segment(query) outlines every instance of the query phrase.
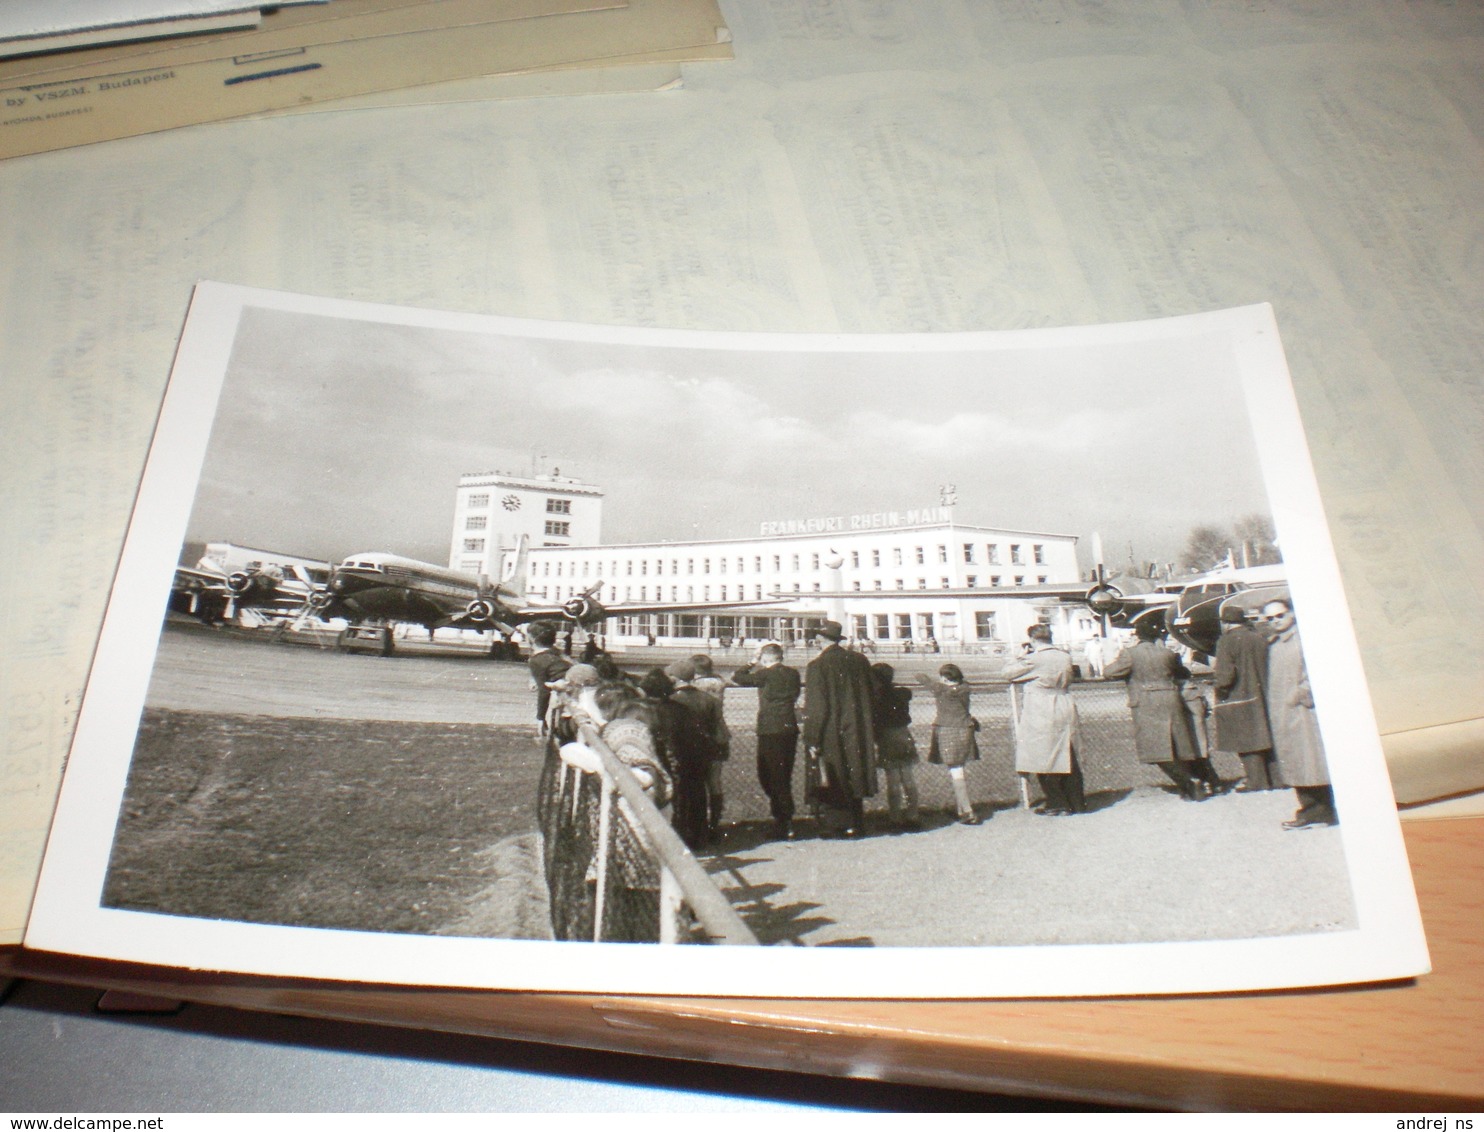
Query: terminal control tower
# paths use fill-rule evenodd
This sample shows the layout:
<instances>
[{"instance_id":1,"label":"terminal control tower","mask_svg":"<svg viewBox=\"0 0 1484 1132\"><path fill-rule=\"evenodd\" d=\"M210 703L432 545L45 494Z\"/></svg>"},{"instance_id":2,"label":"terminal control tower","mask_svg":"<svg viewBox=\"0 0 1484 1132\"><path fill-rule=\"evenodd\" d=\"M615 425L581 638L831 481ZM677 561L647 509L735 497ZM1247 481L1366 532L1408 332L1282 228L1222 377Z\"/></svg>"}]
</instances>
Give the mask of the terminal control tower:
<instances>
[{"instance_id":1,"label":"terminal control tower","mask_svg":"<svg viewBox=\"0 0 1484 1132\"><path fill-rule=\"evenodd\" d=\"M449 559L450 568L500 581L514 564L511 554L524 534L532 547L594 546L601 542L602 488L562 476L558 467L545 474L522 476L495 471L460 475L458 484Z\"/></svg>"}]
</instances>

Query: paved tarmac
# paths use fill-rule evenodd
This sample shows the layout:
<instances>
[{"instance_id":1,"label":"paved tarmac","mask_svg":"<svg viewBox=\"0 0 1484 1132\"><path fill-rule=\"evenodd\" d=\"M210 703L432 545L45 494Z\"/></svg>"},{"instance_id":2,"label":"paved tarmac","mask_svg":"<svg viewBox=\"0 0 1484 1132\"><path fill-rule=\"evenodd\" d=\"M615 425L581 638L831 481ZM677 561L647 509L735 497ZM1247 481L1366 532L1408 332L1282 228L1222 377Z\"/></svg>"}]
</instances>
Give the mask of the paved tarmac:
<instances>
[{"instance_id":1,"label":"paved tarmac","mask_svg":"<svg viewBox=\"0 0 1484 1132\"><path fill-rule=\"evenodd\" d=\"M1224 796L1193 806L1153 785L1152 768L1134 766L1128 788L1099 795L1103 807L1087 815L1049 819L1022 809L1000 809L978 827L957 826L947 814L931 814L930 829L910 834L880 834L857 841L765 841L766 822L745 819L730 831L709 866L718 883L770 941L876 946L1017 944L1227 938L1331 930L1354 922L1339 830L1284 831L1280 825L1293 811L1292 792ZM444 649L387 658L308 644L272 643L267 635L181 624L163 632L148 702L157 707L254 715L456 723L531 724L534 700L524 664L491 661L481 653ZM924 764L917 770L927 798L941 796L942 769ZM876 798L867 827L884 828L884 797ZM734 759L736 773L750 778L749 759Z\"/></svg>"},{"instance_id":2,"label":"paved tarmac","mask_svg":"<svg viewBox=\"0 0 1484 1132\"><path fill-rule=\"evenodd\" d=\"M1228 795L1195 805L1159 790L1142 788L1084 816L1046 817L1022 808L999 810L977 827L959 825L943 814L929 830L840 841L751 842L741 833L709 865L713 878L765 939L809 945L918 946L980 946L1227 939L1353 928L1354 913L1338 828L1285 831L1280 824L1294 813L1292 791Z\"/></svg>"}]
</instances>

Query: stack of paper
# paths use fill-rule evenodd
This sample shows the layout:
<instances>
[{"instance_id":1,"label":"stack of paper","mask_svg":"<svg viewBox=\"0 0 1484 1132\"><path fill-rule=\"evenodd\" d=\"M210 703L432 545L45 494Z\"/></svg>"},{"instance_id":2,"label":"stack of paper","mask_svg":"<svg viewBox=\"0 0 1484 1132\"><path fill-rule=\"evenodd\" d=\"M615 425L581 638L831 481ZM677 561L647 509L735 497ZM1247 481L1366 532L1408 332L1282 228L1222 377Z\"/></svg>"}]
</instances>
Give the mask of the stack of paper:
<instances>
[{"instance_id":1,"label":"stack of paper","mask_svg":"<svg viewBox=\"0 0 1484 1132\"><path fill-rule=\"evenodd\" d=\"M263 14L262 7L244 4L242 0L15 0L0 12L0 58L54 52L97 46L258 27ZM329 0L283 0L287 4L323 4Z\"/></svg>"},{"instance_id":2,"label":"stack of paper","mask_svg":"<svg viewBox=\"0 0 1484 1132\"><path fill-rule=\"evenodd\" d=\"M419 91L403 100L436 101L665 86L677 79L679 62L732 57L728 34L715 0L336 0L265 12L256 27L165 41L154 40L28 56L0 62L0 158L40 152L215 120L314 107L384 105L387 92ZM592 68L646 66L608 84ZM573 72L568 79L553 80L552 71Z\"/></svg>"}]
</instances>

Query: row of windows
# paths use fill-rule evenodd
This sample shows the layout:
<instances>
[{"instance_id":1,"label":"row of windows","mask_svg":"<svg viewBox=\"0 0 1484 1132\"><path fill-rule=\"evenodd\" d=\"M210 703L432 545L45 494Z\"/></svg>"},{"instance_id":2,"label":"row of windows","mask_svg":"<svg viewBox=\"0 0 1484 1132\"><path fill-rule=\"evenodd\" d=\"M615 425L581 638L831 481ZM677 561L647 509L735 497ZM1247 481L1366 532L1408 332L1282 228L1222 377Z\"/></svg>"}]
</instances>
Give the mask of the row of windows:
<instances>
[{"instance_id":1,"label":"row of windows","mask_svg":"<svg viewBox=\"0 0 1484 1132\"><path fill-rule=\"evenodd\" d=\"M1005 585L1022 586L1028 583L1028 575L1013 575L1008 582L1005 575L990 575L987 582L990 587L1000 587ZM530 563L530 572L532 576L553 576L552 561ZM464 544L465 552L483 551L484 539L466 539ZM979 576L969 575L965 578L966 588L977 588L979 584ZM916 589L925 591L929 588L927 577L917 577L916 582ZM906 579L897 578L894 588L899 591L907 589ZM884 580L876 579L872 584L873 591L882 591L885 587ZM940 588L951 588L952 584L950 577L940 577ZM563 576L563 562L557 561L554 574L557 578ZM1034 580L1036 584L1047 584L1049 575L1036 575ZM863 592L863 583L857 580L852 582L852 591ZM815 581L812 585L812 592L822 592L822 584ZM721 600L727 600L727 586L721 585ZM662 586L655 586L656 600L661 600ZM581 576L585 578L589 576L587 568L588 564L584 561ZM759 584L754 587L760 599L762 595L763 586ZM799 583L793 583L793 592L802 592ZM740 597L745 587L739 585L735 588ZM679 587L671 586L671 592L677 592ZM632 563L628 563L632 575ZM576 576L575 571L568 576ZM694 590L689 585L686 590ZM673 596L671 600L680 600ZM711 587L706 587L708 594ZM641 586L641 590L647 589Z\"/></svg>"},{"instance_id":2,"label":"row of windows","mask_svg":"<svg viewBox=\"0 0 1484 1132\"><path fill-rule=\"evenodd\" d=\"M935 639L937 632L937 619L933 612L920 613L877 613L872 615L856 614L852 619L856 638L870 638L878 640L916 640L923 641ZM975 635L978 640L993 640L998 638L998 621L996 611L975 611ZM944 628L956 633L956 621L953 614L943 613Z\"/></svg>"},{"instance_id":3,"label":"row of windows","mask_svg":"<svg viewBox=\"0 0 1484 1132\"><path fill-rule=\"evenodd\" d=\"M987 583L991 588L1006 585L1022 586L1027 584L1027 575L1014 575L1011 581L1006 582L1005 577L1000 575L990 575ZM965 580L967 588L977 588L979 584L978 575L968 575ZM916 589L921 590L928 590L928 579L919 576L916 580ZM898 578L895 582L895 590L903 590L907 588L904 579ZM884 590L884 582L878 578L873 584L873 590L878 591ZM1035 579L1036 584L1047 584L1049 575L1038 575ZM863 592L863 584L859 581L854 581L851 588L855 592ZM951 580L947 577L941 577L940 582L942 588L951 588Z\"/></svg>"},{"instance_id":4,"label":"row of windows","mask_svg":"<svg viewBox=\"0 0 1484 1132\"><path fill-rule=\"evenodd\" d=\"M571 514L571 500L560 498L546 498L545 503L545 511L550 514ZM489 508L491 496L487 493L479 493L468 496L466 507L470 510ZM476 529L470 525L469 529Z\"/></svg>"},{"instance_id":5,"label":"row of windows","mask_svg":"<svg viewBox=\"0 0 1484 1132\"><path fill-rule=\"evenodd\" d=\"M609 576L629 576L654 574L659 575L669 574L680 575L682 561L687 575L696 575L699 561L701 574L719 573L725 575L733 562L737 573L745 573L749 557L740 555L734 558L719 557L623 560L609 560ZM753 573L763 574L765 561L771 558L772 574L782 573L786 557L793 573L802 572L805 558L802 554L751 555ZM871 567L883 566L881 548L850 552L850 567L861 568L863 553L868 554ZM530 565L531 576L553 574L551 562L538 563L533 561ZM1046 563L1044 544L1032 544L1030 562L1037 564ZM573 563L570 575L588 577L593 563L585 560L580 563ZM1010 564L1025 564L1022 544L1010 544ZM986 564L999 563L999 547L994 544L986 544ZM963 548L964 562L975 564L975 543L964 543ZM808 555L809 569L818 572L822 567L822 555L817 552ZM892 565L904 566L904 548L895 547L891 549ZM949 556L947 544L938 544L938 562L946 564ZM926 547L915 547L915 563L926 564ZM554 531L551 527L568 525L547 523L547 534L567 534L566 530ZM562 576L564 563L556 562L555 576ZM604 561L598 560L595 568L601 574ZM971 576L967 585L977 585L976 580ZM997 575L990 585L1000 585ZM1014 584L1025 584L1022 576Z\"/></svg>"}]
</instances>

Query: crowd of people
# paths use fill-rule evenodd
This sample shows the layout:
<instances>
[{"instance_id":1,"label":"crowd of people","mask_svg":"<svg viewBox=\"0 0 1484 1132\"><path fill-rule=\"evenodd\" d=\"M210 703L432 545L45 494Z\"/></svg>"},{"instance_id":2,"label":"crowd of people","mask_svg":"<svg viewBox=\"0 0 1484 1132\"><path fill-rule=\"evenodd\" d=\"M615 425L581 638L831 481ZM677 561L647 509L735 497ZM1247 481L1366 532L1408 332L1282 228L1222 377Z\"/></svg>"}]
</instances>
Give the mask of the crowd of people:
<instances>
[{"instance_id":1,"label":"crowd of people","mask_svg":"<svg viewBox=\"0 0 1484 1132\"><path fill-rule=\"evenodd\" d=\"M815 632L817 652L800 674L778 642L763 642L750 661L723 678L705 653L651 668L639 676L627 675L600 649L575 665L556 648L557 627L538 621L526 630L535 650L529 661L542 729L558 744L576 739L575 719L585 716L670 814L675 831L693 851L715 843L726 816L723 771L732 751L724 704L727 687L756 688L756 775L771 814L773 838L792 841L798 834L793 777L802 746L804 802L814 813L819 837L852 839L863 835L865 803L885 781L889 825L897 831L922 828L916 770L923 758L911 729L913 688L896 684L894 667L846 646L840 624L825 620ZM1264 603L1254 625L1244 610L1229 604L1211 672L1214 705L1179 653L1164 643L1162 625L1139 621L1132 641L1100 668L1103 680L1126 682L1137 758L1162 770L1180 796L1195 803L1225 792L1294 788L1299 804L1289 829L1337 824L1336 811L1292 607L1282 598ZM1000 672L1020 692L1012 719L1016 771L1037 781L1041 798L1034 811L1051 818L1084 813L1088 803L1079 757L1083 734L1071 688L1076 672L1070 652L1054 643L1049 626L1032 625L1025 650ZM927 762L946 768L959 823L974 826L983 821L971 798L965 767L979 757L979 723L972 711L970 689L959 666L950 662L915 678L934 708ZM1211 763L1213 749L1240 757L1242 781L1225 783Z\"/></svg>"}]
</instances>

